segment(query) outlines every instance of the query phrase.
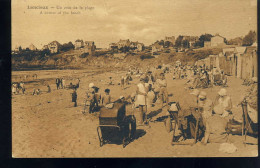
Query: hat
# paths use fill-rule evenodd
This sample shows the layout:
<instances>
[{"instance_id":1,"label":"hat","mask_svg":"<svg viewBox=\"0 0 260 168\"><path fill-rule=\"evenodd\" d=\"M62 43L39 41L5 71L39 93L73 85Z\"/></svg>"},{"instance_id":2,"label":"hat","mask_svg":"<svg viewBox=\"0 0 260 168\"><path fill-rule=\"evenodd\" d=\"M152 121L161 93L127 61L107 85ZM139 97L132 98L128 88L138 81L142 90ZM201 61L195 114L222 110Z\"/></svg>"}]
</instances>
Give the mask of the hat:
<instances>
[{"instance_id":1,"label":"hat","mask_svg":"<svg viewBox=\"0 0 260 168\"><path fill-rule=\"evenodd\" d=\"M198 96L200 93L201 92L197 89L194 89L193 92L189 93L192 95Z\"/></svg>"},{"instance_id":2,"label":"hat","mask_svg":"<svg viewBox=\"0 0 260 168\"><path fill-rule=\"evenodd\" d=\"M226 96L227 94L227 92L225 88L221 88L219 92L217 93L221 96Z\"/></svg>"},{"instance_id":3,"label":"hat","mask_svg":"<svg viewBox=\"0 0 260 168\"><path fill-rule=\"evenodd\" d=\"M257 77L253 77L252 80L253 82L257 83L258 80Z\"/></svg>"},{"instance_id":4,"label":"hat","mask_svg":"<svg viewBox=\"0 0 260 168\"><path fill-rule=\"evenodd\" d=\"M199 95L200 100L201 99L205 99L207 95L207 93L203 91L201 91Z\"/></svg>"},{"instance_id":5,"label":"hat","mask_svg":"<svg viewBox=\"0 0 260 168\"><path fill-rule=\"evenodd\" d=\"M90 83L89 86L89 88L93 88L94 87L94 83Z\"/></svg>"}]
</instances>

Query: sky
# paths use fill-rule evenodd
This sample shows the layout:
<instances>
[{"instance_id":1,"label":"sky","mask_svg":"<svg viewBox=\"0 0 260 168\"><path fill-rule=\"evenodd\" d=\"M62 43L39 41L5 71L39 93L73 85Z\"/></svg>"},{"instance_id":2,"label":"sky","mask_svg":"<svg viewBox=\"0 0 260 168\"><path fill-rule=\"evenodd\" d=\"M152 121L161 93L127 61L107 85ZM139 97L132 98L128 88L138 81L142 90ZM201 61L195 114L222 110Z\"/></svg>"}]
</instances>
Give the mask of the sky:
<instances>
[{"instance_id":1,"label":"sky","mask_svg":"<svg viewBox=\"0 0 260 168\"><path fill-rule=\"evenodd\" d=\"M214 35L218 33L228 39L246 35L251 30L257 30L257 0L163 0L12 0L12 48L21 45L23 49L33 44L40 49L46 44L52 41L56 40L62 44L71 41L74 43L76 39L82 39L86 41L94 41L97 47L107 48L109 43L118 41L121 39L129 39L132 41L138 41L143 43L148 46L157 40L165 39L165 36L192 35L200 36L200 34L209 33ZM40 14L40 11L45 11L47 10L28 9L28 6L49 6L49 11L54 11L58 12L59 10L50 9L51 5L55 7L58 5L63 7L72 6L95 7L91 10L81 11L81 14L67 15ZM71 11L66 8L61 11ZM80 10L71 10L75 12Z\"/></svg>"}]
</instances>

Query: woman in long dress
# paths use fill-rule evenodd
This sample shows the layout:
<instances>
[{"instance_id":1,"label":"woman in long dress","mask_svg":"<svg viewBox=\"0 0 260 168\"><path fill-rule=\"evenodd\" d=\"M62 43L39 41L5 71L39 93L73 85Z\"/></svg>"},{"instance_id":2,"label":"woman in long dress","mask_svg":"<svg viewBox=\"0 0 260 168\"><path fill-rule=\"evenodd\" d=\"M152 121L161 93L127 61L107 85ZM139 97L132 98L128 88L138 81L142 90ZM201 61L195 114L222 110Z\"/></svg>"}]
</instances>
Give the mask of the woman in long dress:
<instances>
[{"instance_id":1,"label":"woman in long dress","mask_svg":"<svg viewBox=\"0 0 260 168\"><path fill-rule=\"evenodd\" d=\"M139 119L139 124L143 124L144 120L144 116L146 109L145 109L147 104L146 101L147 92L147 88L145 87L144 78L140 78L140 83L138 83L136 91L136 96L137 94L135 104L136 107L139 107L138 116L137 114L137 119Z\"/></svg>"}]
</instances>

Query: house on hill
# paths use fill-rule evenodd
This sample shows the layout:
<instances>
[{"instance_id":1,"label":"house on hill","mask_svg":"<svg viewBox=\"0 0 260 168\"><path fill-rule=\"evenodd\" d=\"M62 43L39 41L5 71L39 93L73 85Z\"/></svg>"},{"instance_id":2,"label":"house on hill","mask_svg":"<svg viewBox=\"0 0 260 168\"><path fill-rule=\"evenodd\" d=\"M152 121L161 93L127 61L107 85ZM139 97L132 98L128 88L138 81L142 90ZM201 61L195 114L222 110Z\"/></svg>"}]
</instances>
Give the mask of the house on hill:
<instances>
[{"instance_id":1,"label":"house on hill","mask_svg":"<svg viewBox=\"0 0 260 168\"><path fill-rule=\"evenodd\" d=\"M164 41L166 42L167 41L171 42L174 46L175 44L175 36L168 37L166 36Z\"/></svg>"},{"instance_id":2,"label":"house on hill","mask_svg":"<svg viewBox=\"0 0 260 168\"><path fill-rule=\"evenodd\" d=\"M211 46L211 42L209 41L204 41L204 47L208 48L209 47Z\"/></svg>"},{"instance_id":3,"label":"house on hill","mask_svg":"<svg viewBox=\"0 0 260 168\"><path fill-rule=\"evenodd\" d=\"M91 55L94 55L95 53L96 47L94 41L85 41L85 45L84 46L85 52L88 52L90 56Z\"/></svg>"},{"instance_id":4,"label":"house on hill","mask_svg":"<svg viewBox=\"0 0 260 168\"><path fill-rule=\"evenodd\" d=\"M138 43L137 45L137 49L135 50L139 51L139 52L144 50L144 44L142 43Z\"/></svg>"},{"instance_id":5,"label":"house on hill","mask_svg":"<svg viewBox=\"0 0 260 168\"><path fill-rule=\"evenodd\" d=\"M49 49L51 53L58 53L60 51L61 45L59 42L55 41L52 42L48 44L48 49Z\"/></svg>"},{"instance_id":6,"label":"house on hill","mask_svg":"<svg viewBox=\"0 0 260 168\"><path fill-rule=\"evenodd\" d=\"M195 47L194 46L197 41L199 41L199 37L197 36L183 36L183 40L182 38L183 41L186 40L189 42L189 46L191 47Z\"/></svg>"},{"instance_id":7,"label":"house on hill","mask_svg":"<svg viewBox=\"0 0 260 168\"><path fill-rule=\"evenodd\" d=\"M109 45L109 49L112 50L114 49L118 49L118 45L115 43L110 43Z\"/></svg>"},{"instance_id":8,"label":"house on hill","mask_svg":"<svg viewBox=\"0 0 260 168\"><path fill-rule=\"evenodd\" d=\"M36 51L38 49L32 44L30 44L28 48L32 51Z\"/></svg>"},{"instance_id":9,"label":"house on hill","mask_svg":"<svg viewBox=\"0 0 260 168\"><path fill-rule=\"evenodd\" d=\"M225 45L225 38L221 36L218 34L216 34L213 38L212 36L210 43L211 43L211 47L214 47L221 46Z\"/></svg>"},{"instance_id":10,"label":"house on hill","mask_svg":"<svg viewBox=\"0 0 260 168\"><path fill-rule=\"evenodd\" d=\"M83 47L84 47L84 43L83 40L77 39L75 42L75 49L79 49Z\"/></svg>"},{"instance_id":11,"label":"house on hill","mask_svg":"<svg viewBox=\"0 0 260 168\"><path fill-rule=\"evenodd\" d=\"M121 40L120 38L120 40L117 44L119 49L123 47L130 47L131 42L130 41L129 39L125 40Z\"/></svg>"},{"instance_id":12,"label":"house on hill","mask_svg":"<svg viewBox=\"0 0 260 168\"><path fill-rule=\"evenodd\" d=\"M152 53L162 51L163 50L163 46L158 44L159 43L156 43L152 45Z\"/></svg>"}]
</instances>

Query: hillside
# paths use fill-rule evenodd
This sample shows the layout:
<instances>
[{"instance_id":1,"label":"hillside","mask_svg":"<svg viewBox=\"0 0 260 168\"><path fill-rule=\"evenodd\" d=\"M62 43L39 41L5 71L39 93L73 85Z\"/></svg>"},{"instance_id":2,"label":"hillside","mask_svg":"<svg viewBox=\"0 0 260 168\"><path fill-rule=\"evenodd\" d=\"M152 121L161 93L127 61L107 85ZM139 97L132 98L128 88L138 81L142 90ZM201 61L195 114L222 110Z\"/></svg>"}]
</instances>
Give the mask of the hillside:
<instances>
[{"instance_id":1,"label":"hillside","mask_svg":"<svg viewBox=\"0 0 260 168\"><path fill-rule=\"evenodd\" d=\"M94 66L94 67L101 68L99 67L106 68L115 67L124 69L130 66L146 67L151 65L168 64L174 63L175 61L179 60L185 64L191 64L200 59L205 58L212 54L218 54L221 50L220 48L210 49L205 49L201 49L193 50L189 50L185 52L178 52L167 50L159 52L152 56L150 51L146 50L142 52L134 53L135 52L121 53L113 53L110 51L96 51L95 55L93 56L86 54L79 50L71 50L57 54L49 55L43 55L38 52L22 54L18 54L12 55L12 69L15 70L40 69L82 69Z\"/></svg>"}]
</instances>

